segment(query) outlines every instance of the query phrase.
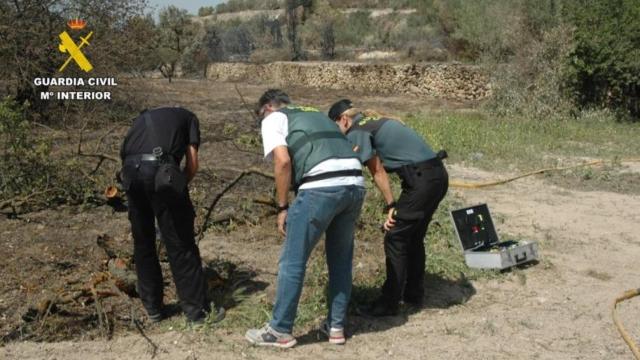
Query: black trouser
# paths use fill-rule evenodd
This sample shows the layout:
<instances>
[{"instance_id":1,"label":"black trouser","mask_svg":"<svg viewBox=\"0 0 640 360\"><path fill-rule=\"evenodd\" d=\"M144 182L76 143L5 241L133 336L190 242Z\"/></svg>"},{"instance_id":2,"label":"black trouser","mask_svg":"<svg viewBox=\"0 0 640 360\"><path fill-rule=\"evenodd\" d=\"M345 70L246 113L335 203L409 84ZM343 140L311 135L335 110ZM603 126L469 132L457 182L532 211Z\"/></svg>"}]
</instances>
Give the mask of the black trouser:
<instances>
[{"instance_id":1,"label":"black trouser","mask_svg":"<svg viewBox=\"0 0 640 360\"><path fill-rule=\"evenodd\" d=\"M201 319L210 309L206 297L207 289L198 248L195 243L194 230L195 213L187 190L180 194L158 193L154 192L154 178L157 167L154 163L142 161L133 164L124 162L123 177L129 179L130 183L128 192L129 214L134 242L134 258L138 280L138 291L145 309L151 314L160 312L163 305L163 279L156 249L156 236L154 216L157 220L166 250L181 306L187 317L191 320Z\"/></svg>"},{"instance_id":2,"label":"black trouser","mask_svg":"<svg viewBox=\"0 0 640 360\"><path fill-rule=\"evenodd\" d=\"M384 243L386 262L386 280L383 286L383 299L391 307L396 307L401 299L411 302L421 302L424 294L425 252L425 244L424 240L428 227L433 215L448 189L448 175L446 170L439 160L433 160L428 163L414 166L405 166L396 171L402 180L402 193L397 201L395 218L397 223L385 236Z\"/></svg>"}]
</instances>

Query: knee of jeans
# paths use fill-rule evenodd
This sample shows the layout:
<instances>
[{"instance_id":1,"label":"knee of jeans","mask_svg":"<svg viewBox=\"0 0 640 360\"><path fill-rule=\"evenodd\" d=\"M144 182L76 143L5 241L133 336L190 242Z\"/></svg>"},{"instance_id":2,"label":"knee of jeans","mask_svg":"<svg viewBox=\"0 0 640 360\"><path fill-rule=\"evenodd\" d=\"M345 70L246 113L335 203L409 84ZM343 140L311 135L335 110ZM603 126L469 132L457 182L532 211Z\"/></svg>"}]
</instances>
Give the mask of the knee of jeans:
<instances>
[{"instance_id":1,"label":"knee of jeans","mask_svg":"<svg viewBox=\"0 0 640 360\"><path fill-rule=\"evenodd\" d=\"M305 273L305 265L298 266L285 263L281 263L279 267L278 273L278 277L287 278L292 280L297 279L301 281L304 277Z\"/></svg>"}]
</instances>

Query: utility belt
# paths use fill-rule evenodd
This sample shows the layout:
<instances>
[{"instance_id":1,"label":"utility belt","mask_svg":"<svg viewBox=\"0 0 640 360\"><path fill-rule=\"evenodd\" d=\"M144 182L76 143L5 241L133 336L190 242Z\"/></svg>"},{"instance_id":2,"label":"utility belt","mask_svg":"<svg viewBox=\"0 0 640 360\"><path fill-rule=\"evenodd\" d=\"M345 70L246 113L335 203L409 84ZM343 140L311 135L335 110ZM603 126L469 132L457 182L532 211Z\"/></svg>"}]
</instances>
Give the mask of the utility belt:
<instances>
[{"instance_id":1,"label":"utility belt","mask_svg":"<svg viewBox=\"0 0 640 360\"><path fill-rule=\"evenodd\" d=\"M132 182L137 176L137 172L141 164L146 164L151 165L157 168L154 177L154 188L156 192L167 192L176 194L183 193L187 185L187 180L186 176L173 156L169 155L164 156L160 147L154 149L154 153L150 154L136 154L126 156L123 162L122 177L124 190L128 190Z\"/></svg>"},{"instance_id":2,"label":"utility belt","mask_svg":"<svg viewBox=\"0 0 640 360\"><path fill-rule=\"evenodd\" d=\"M408 172L413 172L419 170L427 170L443 166L442 160L436 157L431 159L416 163L401 166L397 168L389 169L385 170L389 173L396 173L399 175L405 174Z\"/></svg>"},{"instance_id":3,"label":"utility belt","mask_svg":"<svg viewBox=\"0 0 640 360\"><path fill-rule=\"evenodd\" d=\"M388 173L406 174L408 171L411 172L418 170L427 170L439 167L443 167L443 163L442 160L448 157L446 150L440 150L434 158L419 162L401 166L397 168L391 169L385 169Z\"/></svg>"},{"instance_id":4,"label":"utility belt","mask_svg":"<svg viewBox=\"0 0 640 360\"><path fill-rule=\"evenodd\" d=\"M429 169L437 167L442 167L443 165L442 161L441 159L436 157L437 158L434 158L417 163L409 165L407 166L422 170L423 169Z\"/></svg>"},{"instance_id":5,"label":"utility belt","mask_svg":"<svg viewBox=\"0 0 640 360\"><path fill-rule=\"evenodd\" d=\"M333 171L319 174L311 176L307 176L303 177L297 187L298 188L305 183L339 177L352 176L363 176L362 170L351 169L349 170L345 170Z\"/></svg>"},{"instance_id":6,"label":"utility belt","mask_svg":"<svg viewBox=\"0 0 640 360\"><path fill-rule=\"evenodd\" d=\"M153 164L158 165L162 162L167 162L176 165L179 163L175 160L173 156L167 156L160 158L156 154L150 153L152 154L139 154L129 155L125 157L123 164L126 165L137 165L143 162Z\"/></svg>"}]
</instances>

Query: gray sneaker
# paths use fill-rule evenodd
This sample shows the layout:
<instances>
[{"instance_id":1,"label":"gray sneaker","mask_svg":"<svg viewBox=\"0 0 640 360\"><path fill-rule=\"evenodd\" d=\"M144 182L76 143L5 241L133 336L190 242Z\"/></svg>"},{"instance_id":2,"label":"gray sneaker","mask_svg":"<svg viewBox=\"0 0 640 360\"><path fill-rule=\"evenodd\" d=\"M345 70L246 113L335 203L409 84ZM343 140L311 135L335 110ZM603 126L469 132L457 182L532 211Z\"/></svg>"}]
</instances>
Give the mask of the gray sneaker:
<instances>
[{"instance_id":1,"label":"gray sneaker","mask_svg":"<svg viewBox=\"0 0 640 360\"><path fill-rule=\"evenodd\" d=\"M250 329L246 332L245 337L251 344L259 346L272 346L280 348L290 348L296 345L297 341L291 334L281 333L274 330L268 324L259 329Z\"/></svg>"},{"instance_id":2,"label":"gray sneaker","mask_svg":"<svg viewBox=\"0 0 640 360\"><path fill-rule=\"evenodd\" d=\"M344 329L330 328L328 322L324 321L321 325L319 331L329 338L329 343L332 344L342 345L346 343L346 338L344 333Z\"/></svg>"}]
</instances>

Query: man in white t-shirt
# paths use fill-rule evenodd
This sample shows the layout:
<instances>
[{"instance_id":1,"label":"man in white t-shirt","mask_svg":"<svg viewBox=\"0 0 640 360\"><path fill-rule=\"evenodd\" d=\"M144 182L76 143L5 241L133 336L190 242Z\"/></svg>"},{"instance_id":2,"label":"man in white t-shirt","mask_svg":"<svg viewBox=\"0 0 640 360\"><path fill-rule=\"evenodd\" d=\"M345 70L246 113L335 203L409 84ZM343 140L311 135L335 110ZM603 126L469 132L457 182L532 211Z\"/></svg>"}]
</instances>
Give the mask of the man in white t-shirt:
<instances>
[{"instance_id":1,"label":"man in white t-shirt","mask_svg":"<svg viewBox=\"0 0 640 360\"><path fill-rule=\"evenodd\" d=\"M288 95L281 90L271 89L263 94L258 103L258 113L262 121L261 127L265 158L273 159L278 208L277 228L285 237L279 265L276 298L271 321L262 328L247 330L246 337L251 344L287 348L297 344L292 332L304 278L307 260L322 234L326 232L325 244L329 276L328 316L321 329L328 336L331 343L340 344L345 343L344 328L352 283L353 238L356 220L359 216L365 193L360 161L346 138L340 131L337 125L324 114L313 108L292 105ZM288 204L288 193L292 189L298 193L290 208Z\"/></svg>"}]
</instances>

